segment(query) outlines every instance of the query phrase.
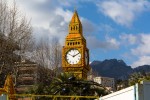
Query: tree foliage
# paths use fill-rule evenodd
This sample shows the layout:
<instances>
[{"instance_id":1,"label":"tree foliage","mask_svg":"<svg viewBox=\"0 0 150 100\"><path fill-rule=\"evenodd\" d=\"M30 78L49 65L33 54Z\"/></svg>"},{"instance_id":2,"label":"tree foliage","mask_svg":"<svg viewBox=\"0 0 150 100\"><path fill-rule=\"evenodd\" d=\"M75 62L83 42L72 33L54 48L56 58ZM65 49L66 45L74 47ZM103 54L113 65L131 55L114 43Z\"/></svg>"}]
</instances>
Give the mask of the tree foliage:
<instances>
[{"instance_id":1,"label":"tree foliage","mask_svg":"<svg viewBox=\"0 0 150 100\"><path fill-rule=\"evenodd\" d=\"M118 79L118 81L117 79L115 83L116 89L117 91L125 88L129 87L129 86L127 78L126 80Z\"/></svg>"},{"instance_id":2,"label":"tree foliage","mask_svg":"<svg viewBox=\"0 0 150 100\"><path fill-rule=\"evenodd\" d=\"M3 80L3 81L0 82L0 85L2 85L4 80L5 74L6 76L8 72L16 73L17 70L15 66L15 62L19 61L23 56L24 58L24 53L29 50L30 47L32 43L32 28L30 25L30 21L27 21L26 17L21 14L18 10L15 1L11 8L8 6L7 1L3 0L0 0L0 80Z\"/></svg>"},{"instance_id":3,"label":"tree foliage","mask_svg":"<svg viewBox=\"0 0 150 100\"><path fill-rule=\"evenodd\" d=\"M137 84L135 83L140 83L141 81L145 81L150 80L150 73L145 73L144 71L142 72L136 72L130 75L130 77L128 81L130 86L133 85Z\"/></svg>"},{"instance_id":4,"label":"tree foliage","mask_svg":"<svg viewBox=\"0 0 150 100\"><path fill-rule=\"evenodd\" d=\"M50 93L54 94L57 95L55 94L64 95L75 95L90 96L90 95L92 96L97 95L102 96L100 95L105 95L109 92L106 89L97 83L92 81L82 80L84 79L78 79L73 76L73 74L63 73L61 73L56 79L55 77L51 84L49 90L50 88Z\"/></svg>"},{"instance_id":5,"label":"tree foliage","mask_svg":"<svg viewBox=\"0 0 150 100\"><path fill-rule=\"evenodd\" d=\"M56 95L60 95L77 96L97 96L95 95L100 96L105 95L109 93L111 93L104 87L103 87L97 83L93 82L94 81L89 81L81 79L77 79L72 75L74 74L66 73L62 73L56 77L52 80L51 84L47 85L43 84L39 84L33 87L28 93L35 94L41 94ZM39 100L45 100L50 99L45 97L40 97Z\"/></svg>"},{"instance_id":6,"label":"tree foliage","mask_svg":"<svg viewBox=\"0 0 150 100\"><path fill-rule=\"evenodd\" d=\"M40 84L46 83L49 84L49 83L53 77L54 77L60 73L59 67L61 66L61 46L58 39L57 38L53 38L50 42L50 40L42 40L37 44L35 44L32 35L32 28L30 24L30 20L28 21L24 15L18 10L16 5L15 0L14 0L14 4L10 8L5 0L0 0L0 81L0 88L4 83L5 77L10 71L15 77L15 82L17 82L18 69L17 64L27 58L29 60L45 68L41 69L40 73L36 73L39 74L40 74L38 78L40 78ZM48 68L52 69L54 71L51 73L47 72L49 71ZM25 55L28 53L29 53L29 55ZM30 55L31 57L31 58L29 57Z\"/></svg>"},{"instance_id":7,"label":"tree foliage","mask_svg":"<svg viewBox=\"0 0 150 100\"><path fill-rule=\"evenodd\" d=\"M35 47L35 49L32 56L32 59L34 59L34 62L38 63L41 66L52 69L53 70L55 74L53 74L55 78L57 75L58 74L62 71L59 70L61 66L61 46L58 39L56 38L51 39L53 40L47 39L46 41L42 39L39 42Z\"/></svg>"}]
</instances>

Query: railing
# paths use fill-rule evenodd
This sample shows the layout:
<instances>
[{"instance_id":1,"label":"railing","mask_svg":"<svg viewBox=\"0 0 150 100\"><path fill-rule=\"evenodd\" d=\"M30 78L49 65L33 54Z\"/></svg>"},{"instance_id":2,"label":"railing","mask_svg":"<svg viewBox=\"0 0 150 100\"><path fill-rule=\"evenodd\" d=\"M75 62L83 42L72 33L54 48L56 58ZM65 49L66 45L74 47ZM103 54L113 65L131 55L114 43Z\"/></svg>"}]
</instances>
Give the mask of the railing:
<instances>
[{"instance_id":1,"label":"railing","mask_svg":"<svg viewBox=\"0 0 150 100\"><path fill-rule=\"evenodd\" d=\"M99 96L71 96L57 95L41 95L27 94L15 94L13 95L8 95L10 96L14 96L18 99L16 100L76 100L87 99L90 100L88 99L92 100L90 99L95 100L99 100Z\"/></svg>"}]
</instances>

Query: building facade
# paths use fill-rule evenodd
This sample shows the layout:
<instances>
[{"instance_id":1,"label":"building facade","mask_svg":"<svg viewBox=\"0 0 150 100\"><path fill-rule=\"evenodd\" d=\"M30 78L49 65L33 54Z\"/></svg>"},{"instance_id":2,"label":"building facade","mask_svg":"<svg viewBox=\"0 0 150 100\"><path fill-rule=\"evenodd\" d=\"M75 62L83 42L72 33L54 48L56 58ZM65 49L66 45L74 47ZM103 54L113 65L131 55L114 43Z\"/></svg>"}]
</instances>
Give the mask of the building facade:
<instances>
[{"instance_id":1,"label":"building facade","mask_svg":"<svg viewBox=\"0 0 150 100\"><path fill-rule=\"evenodd\" d=\"M107 88L108 90L113 91L115 90L115 83L114 78L104 77L95 77L93 78L94 82L96 82Z\"/></svg>"},{"instance_id":2,"label":"building facade","mask_svg":"<svg viewBox=\"0 0 150 100\"><path fill-rule=\"evenodd\" d=\"M38 68L37 64L33 63L21 62L17 63L16 64L16 69L18 70L14 78L15 80L16 88L16 92L18 93L22 93L26 91L30 88L35 84L37 83L38 75Z\"/></svg>"}]
</instances>

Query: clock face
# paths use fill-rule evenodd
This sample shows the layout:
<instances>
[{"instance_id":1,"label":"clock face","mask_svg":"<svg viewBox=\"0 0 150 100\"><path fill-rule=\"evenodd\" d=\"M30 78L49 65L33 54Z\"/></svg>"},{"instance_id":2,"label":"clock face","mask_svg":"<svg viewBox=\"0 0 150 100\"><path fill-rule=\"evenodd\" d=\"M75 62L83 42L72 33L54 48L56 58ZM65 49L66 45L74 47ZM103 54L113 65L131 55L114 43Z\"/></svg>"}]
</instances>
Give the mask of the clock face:
<instances>
[{"instance_id":1,"label":"clock face","mask_svg":"<svg viewBox=\"0 0 150 100\"><path fill-rule=\"evenodd\" d=\"M81 57L81 53L76 49L71 49L67 52L66 57L66 59L69 64L76 64L80 61Z\"/></svg>"},{"instance_id":2,"label":"clock face","mask_svg":"<svg viewBox=\"0 0 150 100\"><path fill-rule=\"evenodd\" d=\"M87 66L88 64L88 54L86 50L85 52L85 62Z\"/></svg>"}]
</instances>

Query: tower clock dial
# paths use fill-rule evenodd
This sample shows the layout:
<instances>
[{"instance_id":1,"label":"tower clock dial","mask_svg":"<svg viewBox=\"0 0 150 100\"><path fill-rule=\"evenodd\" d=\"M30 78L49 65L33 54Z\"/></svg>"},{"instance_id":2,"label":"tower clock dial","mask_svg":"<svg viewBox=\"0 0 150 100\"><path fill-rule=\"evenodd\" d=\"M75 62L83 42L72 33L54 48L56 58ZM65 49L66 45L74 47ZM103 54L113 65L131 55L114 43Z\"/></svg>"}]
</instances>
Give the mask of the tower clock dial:
<instances>
[{"instance_id":1,"label":"tower clock dial","mask_svg":"<svg viewBox=\"0 0 150 100\"><path fill-rule=\"evenodd\" d=\"M79 62L81 58L81 52L80 54L79 50L75 49L70 49L66 54L66 61L70 64L75 64L79 63Z\"/></svg>"}]
</instances>

